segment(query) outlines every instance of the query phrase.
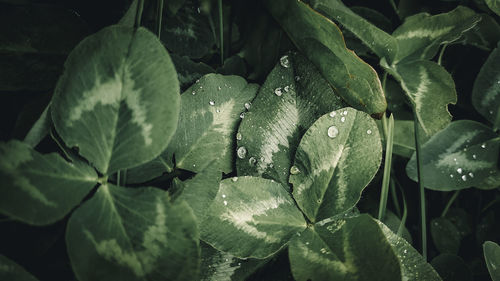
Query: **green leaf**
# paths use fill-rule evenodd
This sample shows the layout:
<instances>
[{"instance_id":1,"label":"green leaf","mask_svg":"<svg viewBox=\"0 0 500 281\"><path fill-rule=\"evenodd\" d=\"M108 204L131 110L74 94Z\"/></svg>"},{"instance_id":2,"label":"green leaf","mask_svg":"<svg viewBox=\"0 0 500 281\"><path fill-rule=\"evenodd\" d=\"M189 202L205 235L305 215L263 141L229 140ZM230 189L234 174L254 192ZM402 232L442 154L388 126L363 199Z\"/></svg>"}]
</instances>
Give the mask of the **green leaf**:
<instances>
[{"instance_id":1,"label":"green leaf","mask_svg":"<svg viewBox=\"0 0 500 281\"><path fill-rule=\"evenodd\" d=\"M500 247L497 243L490 241L486 241L483 245L483 249L487 267L491 277L493 281L499 281L500 279Z\"/></svg>"},{"instance_id":2,"label":"green leaf","mask_svg":"<svg viewBox=\"0 0 500 281\"><path fill-rule=\"evenodd\" d=\"M298 205L311 222L319 221L346 211L351 208L359 201L362 191L375 175L381 163L382 149L379 133L374 120L367 114L351 108L344 108L322 116L314 123L304 135L297 150L289 181L293 186L293 195Z\"/></svg>"},{"instance_id":3,"label":"green leaf","mask_svg":"<svg viewBox=\"0 0 500 281\"><path fill-rule=\"evenodd\" d=\"M306 222L284 186L274 181L255 177L235 177L221 181L219 189L215 199L207 211L207 216L201 225L201 238L216 249L226 252L240 258L265 258L273 254L283 247L294 234L305 229Z\"/></svg>"},{"instance_id":4,"label":"green leaf","mask_svg":"<svg viewBox=\"0 0 500 281\"><path fill-rule=\"evenodd\" d=\"M456 104L457 98L454 81L449 73L441 66L431 61L413 61L410 63L401 63L396 65L388 66L382 58L381 65L400 82L402 87L406 94L412 107L416 112L418 121L427 135L432 135L439 131L448 125L451 120L451 116L448 110L448 104Z\"/></svg>"},{"instance_id":5,"label":"green leaf","mask_svg":"<svg viewBox=\"0 0 500 281\"><path fill-rule=\"evenodd\" d=\"M135 26L135 21L137 14L138 5L139 1L137 0L133 0L130 4L128 8L125 13L119 21L118 24L124 26L132 28Z\"/></svg>"},{"instance_id":6,"label":"green leaf","mask_svg":"<svg viewBox=\"0 0 500 281\"><path fill-rule=\"evenodd\" d=\"M388 242L389 242L399 261L401 270L402 280L425 281L440 281L441 279L431 265L403 238L392 232L389 228L379 221L377 221Z\"/></svg>"},{"instance_id":7,"label":"green leaf","mask_svg":"<svg viewBox=\"0 0 500 281\"><path fill-rule=\"evenodd\" d=\"M243 78L236 76L224 76L216 74L207 74L181 95L181 111L177 131L167 149L162 155L170 162L174 154L175 156L176 167L196 172L201 171L216 158L216 164L223 172L228 173L232 171L234 152L236 127L240 120L240 114L245 111L245 104L251 102L258 90L258 84L248 84Z\"/></svg>"},{"instance_id":8,"label":"green leaf","mask_svg":"<svg viewBox=\"0 0 500 281\"><path fill-rule=\"evenodd\" d=\"M430 227L430 231L434 244L440 253L446 253L455 255L458 254L462 237L459 231L451 221L446 218L442 217L438 217L431 220Z\"/></svg>"},{"instance_id":9,"label":"green leaf","mask_svg":"<svg viewBox=\"0 0 500 281\"><path fill-rule=\"evenodd\" d=\"M379 115L386 110L387 105L380 81L375 70L361 59L353 52L347 49L340 29L330 20L313 10L306 4L300 1L274 0L265 2L270 12L281 25L294 43L318 68L320 72L342 97L348 103L352 106L367 113Z\"/></svg>"},{"instance_id":10,"label":"green leaf","mask_svg":"<svg viewBox=\"0 0 500 281\"><path fill-rule=\"evenodd\" d=\"M221 180L222 174L216 165L210 164L202 171L201 171L192 178L184 181L178 181L177 184L180 189L180 193L176 199L177 200L184 200L192 209L199 223L204 219L207 214L207 210L210 206L211 202L215 199L219 188L219 184Z\"/></svg>"},{"instance_id":11,"label":"green leaf","mask_svg":"<svg viewBox=\"0 0 500 281\"><path fill-rule=\"evenodd\" d=\"M94 197L88 201L74 212L68 223L66 237L68 252L75 273L79 281L102 280L176 280L189 281L198 279L200 258L199 237L194 216L188 205L184 202L177 202L171 203L166 192L155 188L125 188L107 184L100 187Z\"/></svg>"},{"instance_id":12,"label":"green leaf","mask_svg":"<svg viewBox=\"0 0 500 281\"><path fill-rule=\"evenodd\" d=\"M401 224L401 220L394 213L389 210L386 210L386 213L383 222L392 232L397 233L398 230ZM401 237L403 238L411 244L413 243L413 240L411 235L407 228L403 225L402 230Z\"/></svg>"},{"instance_id":13,"label":"green leaf","mask_svg":"<svg viewBox=\"0 0 500 281\"><path fill-rule=\"evenodd\" d=\"M462 189L483 184L484 179L499 171L496 167L498 158L499 148L500 142L497 135L491 131L488 127L478 122L467 120L454 121L445 129L431 137L422 147L422 158L424 182L426 188L441 191L449 191ZM416 155L414 154L408 163L406 169L407 174L412 180L417 181Z\"/></svg>"},{"instance_id":14,"label":"green leaf","mask_svg":"<svg viewBox=\"0 0 500 281\"><path fill-rule=\"evenodd\" d=\"M485 50L490 51L496 47L499 40L500 42L500 26L494 18L490 15L481 13L481 21L472 29L467 32L463 34L463 43L477 47Z\"/></svg>"},{"instance_id":15,"label":"green leaf","mask_svg":"<svg viewBox=\"0 0 500 281\"><path fill-rule=\"evenodd\" d=\"M267 259L262 260L258 259L240 259L230 254L218 251L205 243L201 243L201 281L243 281L247 280L249 276L269 261Z\"/></svg>"},{"instance_id":16,"label":"green leaf","mask_svg":"<svg viewBox=\"0 0 500 281\"><path fill-rule=\"evenodd\" d=\"M163 27L161 33L161 40L170 51L181 56L187 56L196 59L202 58L210 52L215 43L213 34L208 21L208 17L203 13L199 13L197 10L199 7L196 1L190 0L186 0L184 5L180 8L174 16L165 15Z\"/></svg>"},{"instance_id":17,"label":"green leaf","mask_svg":"<svg viewBox=\"0 0 500 281\"><path fill-rule=\"evenodd\" d=\"M485 0L486 3L489 8L499 16L500 16L500 1L498 0Z\"/></svg>"},{"instance_id":18,"label":"green leaf","mask_svg":"<svg viewBox=\"0 0 500 281\"><path fill-rule=\"evenodd\" d=\"M71 53L66 62L66 69L58 84L54 94L51 110L55 128L68 147L79 147L80 154L89 160L101 173L109 175L121 169L133 167L154 159L164 150L176 128L179 109L179 87L176 72L168 54L156 37L144 28L135 29L119 26L111 26L104 29L82 41Z\"/></svg>"},{"instance_id":19,"label":"green leaf","mask_svg":"<svg viewBox=\"0 0 500 281\"><path fill-rule=\"evenodd\" d=\"M331 88L311 62L301 55L287 55L282 57L279 62L268 76L251 106L250 110L245 114L238 131L237 138L238 145L236 163L238 175L252 175L270 178L287 185L290 167L292 163L292 158L303 134L317 118L326 113L344 106L344 104Z\"/></svg>"},{"instance_id":20,"label":"green leaf","mask_svg":"<svg viewBox=\"0 0 500 281\"><path fill-rule=\"evenodd\" d=\"M387 33L357 14L347 7L339 0L313 0L311 3L311 7L323 14L332 20L340 23L344 27L354 34L380 58L385 57L387 61L392 62L398 51L398 47L397 40Z\"/></svg>"},{"instance_id":21,"label":"green leaf","mask_svg":"<svg viewBox=\"0 0 500 281\"><path fill-rule=\"evenodd\" d=\"M490 55L482 67L474 83L472 94L472 102L475 109L484 117L493 124L493 127L497 129L500 128L500 70L498 66L500 63L500 50L497 46Z\"/></svg>"},{"instance_id":22,"label":"green leaf","mask_svg":"<svg viewBox=\"0 0 500 281\"><path fill-rule=\"evenodd\" d=\"M216 71L212 67L202 62L195 62L186 56L180 56L176 54L171 54L171 57L177 71L178 77L181 87L181 89L185 89L193 84L196 80L201 78L204 74L213 73Z\"/></svg>"},{"instance_id":23,"label":"green leaf","mask_svg":"<svg viewBox=\"0 0 500 281\"><path fill-rule=\"evenodd\" d=\"M480 20L480 16L470 9L462 6L459 6L448 13L444 13L432 16L426 13L417 14L406 18L404 23L395 30L392 35L397 39L399 47L397 55L392 63L396 63L402 60L410 61L426 59L430 59L437 53L440 44L450 43L459 39L463 33L474 27Z\"/></svg>"},{"instance_id":24,"label":"green leaf","mask_svg":"<svg viewBox=\"0 0 500 281\"><path fill-rule=\"evenodd\" d=\"M91 167L80 161L75 160L71 163L66 162L62 157L55 153L43 155L37 152L28 145L15 140L5 143L0 143L0 174L2 179L0 183L0 212L23 222L35 225L46 225L60 220L84 198L97 183L97 175Z\"/></svg>"},{"instance_id":25,"label":"green leaf","mask_svg":"<svg viewBox=\"0 0 500 281\"><path fill-rule=\"evenodd\" d=\"M431 262L432 265L442 278L445 281L473 281L473 275L467 264L463 259L458 256L444 253L434 258Z\"/></svg>"},{"instance_id":26,"label":"green leaf","mask_svg":"<svg viewBox=\"0 0 500 281\"><path fill-rule=\"evenodd\" d=\"M353 280L401 280L401 274L396 256L376 222L368 215L364 214L356 217L334 220L324 223L318 223L293 238L289 246L289 255L293 276L297 281L308 280L343 280L348 281Z\"/></svg>"},{"instance_id":27,"label":"green leaf","mask_svg":"<svg viewBox=\"0 0 500 281\"><path fill-rule=\"evenodd\" d=\"M13 261L2 255L0 255L0 280L19 281L37 281L38 279L34 277L23 268L19 265Z\"/></svg>"}]
</instances>

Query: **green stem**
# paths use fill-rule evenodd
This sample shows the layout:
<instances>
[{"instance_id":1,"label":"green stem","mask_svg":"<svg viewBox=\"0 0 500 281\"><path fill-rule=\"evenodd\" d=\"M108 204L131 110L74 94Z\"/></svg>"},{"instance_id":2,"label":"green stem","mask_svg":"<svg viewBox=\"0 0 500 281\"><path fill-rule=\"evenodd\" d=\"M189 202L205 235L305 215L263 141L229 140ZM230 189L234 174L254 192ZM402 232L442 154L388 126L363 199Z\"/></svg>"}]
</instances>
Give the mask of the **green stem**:
<instances>
[{"instance_id":1,"label":"green stem","mask_svg":"<svg viewBox=\"0 0 500 281\"><path fill-rule=\"evenodd\" d=\"M119 169L117 172L117 186L119 187L120 186L121 174Z\"/></svg>"},{"instance_id":2,"label":"green stem","mask_svg":"<svg viewBox=\"0 0 500 281\"><path fill-rule=\"evenodd\" d=\"M407 205L405 196L404 192L401 187L402 196L403 200L403 214L401 220L401 222L398 229L397 234L397 235L401 237L402 233L403 230L406 222L407 216Z\"/></svg>"},{"instance_id":3,"label":"green stem","mask_svg":"<svg viewBox=\"0 0 500 281\"><path fill-rule=\"evenodd\" d=\"M123 178L122 182L123 186L125 186L127 181L127 169L123 170Z\"/></svg>"},{"instance_id":4,"label":"green stem","mask_svg":"<svg viewBox=\"0 0 500 281\"><path fill-rule=\"evenodd\" d=\"M389 1L391 5L391 6L398 17L400 17L398 9L394 1L395 0L389 0Z\"/></svg>"},{"instance_id":5,"label":"green stem","mask_svg":"<svg viewBox=\"0 0 500 281\"><path fill-rule=\"evenodd\" d=\"M423 178L423 174L421 154L421 147L419 139L419 131L420 129L416 112L416 109L413 109L414 119L414 133L416 149L416 158L417 166L418 182L420 194L420 198L421 232L421 238L422 254L425 260L427 260L427 235L426 212L426 207L425 192Z\"/></svg>"},{"instance_id":6,"label":"green stem","mask_svg":"<svg viewBox=\"0 0 500 281\"><path fill-rule=\"evenodd\" d=\"M157 35L159 40L161 37L162 19L163 14L164 0L157 0Z\"/></svg>"},{"instance_id":7,"label":"green stem","mask_svg":"<svg viewBox=\"0 0 500 281\"><path fill-rule=\"evenodd\" d=\"M446 205L441 215L441 217L444 217L447 213L449 209L454 202L458 196L460 192L460 190L457 190L452 196Z\"/></svg>"},{"instance_id":8,"label":"green stem","mask_svg":"<svg viewBox=\"0 0 500 281\"><path fill-rule=\"evenodd\" d=\"M144 0L139 0L138 4L137 9L135 20L135 28L139 28L141 24L142 13L143 11L144 4Z\"/></svg>"},{"instance_id":9,"label":"green stem","mask_svg":"<svg viewBox=\"0 0 500 281\"><path fill-rule=\"evenodd\" d=\"M394 123L394 119L392 113L389 118L385 139L386 139L386 148L384 169L382 185L382 189L380 199L379 208L378 219L382 221L385 216L388 196L391 170L392 155L393 141ZM384 113L383 118L383 123L386 123L385 119L387 119Z\"/></svg>"},{"instance_id":10,"label":"green stem","mask_svg":"<svg viewBox=\"0 0 500 281\"><path fill-rule=\"evenodd\" d=\"M401 219L401 209L398 198L397 197L395 182L394 178L391 177L390 186L390 190L391 196L395 209L396 212L399 218L400 217ZM392 172L394 175L393 171Z\"/></svg>"},{"instance_id":11,"label":"green stem","mask_svg":"<svg viewBox=\"0 0 500 281\"><path fill-rule=\"evenodd\" d=\"M50 131L50 135L52 139L56 142L57 146L60 148L64 155L67 160L71 160L72 158L66 150L65 148L53 133L53 132L52 128Z\"/></svg>"},{"instance_id":12,"label":"green stem","mask_svg":"<svg viewBox=\"0 0 500 281\"><path fill-rule=\"evenodd\" d=\"M445 50L448 45L449 44L444 44L441 49L440 52L438 59L438 62L437 62L440 66L442 63L442 58Z\"/></svg>"},{"instance_id":13,"label":"green stem","mask_svg":"<svg viewBox=\"0 0 500 281\"><path fill-rule=\"evenodd\" d=\"M224 38L223 33L224 35L223 26L223 11L222 0L218 0L219 16L219 24L220 42L220 47L221 65L225 64L224 63Z\"/></svg>"}]
</instances>

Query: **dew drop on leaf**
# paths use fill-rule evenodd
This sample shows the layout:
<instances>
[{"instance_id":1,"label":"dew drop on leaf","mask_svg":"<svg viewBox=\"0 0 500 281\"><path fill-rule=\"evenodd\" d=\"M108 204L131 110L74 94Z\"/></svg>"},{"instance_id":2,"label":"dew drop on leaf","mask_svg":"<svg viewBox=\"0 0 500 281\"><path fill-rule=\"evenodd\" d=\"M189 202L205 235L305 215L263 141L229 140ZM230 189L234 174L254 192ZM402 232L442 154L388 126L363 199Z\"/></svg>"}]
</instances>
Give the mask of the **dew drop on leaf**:
<instances>
[{"instance_id":1,"label":"dew drop on leaf","mask_svg":"<svg viewBox=\"0 0 500 281\"><path fill-rule=\"evenodd\" d=\"M237 182L238 181L238 177L234 177L231 179L233 182Z\"/></svg>"},{"instance_id":2,"label":"dew drop on leaf","mask_svg":"<svg viewBox=\"0 0 500 281\"><path fill-rule=\"evenodd\" d=\"M216 113L220 113L220 109L216 109Z\"/></svg>"},{"instance_id":3,"label":"dew drop on leaf","mask_svg":"<svg viewBox=\"0 0 500 281\"><path fill-rule=\"evenodd\" d=\"M333 126L330 126L327 133L330 138L335 138L338 134L339 131L338 131L337 127Z\"/></svg>"},{"instance_id":4,"label":"dew drop on leaf","mask_svg":"<svg viewBox=\"0 0 500 281\"><path fill-rule=\"evenodd\" d=\"M242 140L242 135L239 131L236 135L236 139L238 140Z\"/></svg>"},{"instance_id":5,"label":"dew drop on leaf","mask_svg":"<svg viewBox=\"0 0 500 281\"><path fill-rule=\"evenodd\" d=\"M285 92L289 92L290 88L291 87L287 85L287 86L284 87Z\"/></svg>"},{"instance_id":6,"label":"dew drop on leaf","mask_svg":"<svg viewBox=\"0 0 500 281\"><path fill-rule=\"evenodd\" d=\"M370 134L368 135L372 134L372 131L371 130L367 130L367 134Z\"/></svg>"},{"instance_id":7,"label":"dew drop on leaf","mask_svg":"<svg viewBox=\"0 0 500 281\"><path fill-rule=\"evenodd\" d=\"M450 178L454 178L454 175L452 174L450 174Z\"/></svg>"},{"instance_id":8,"label":"dew drop on leaf","mask_svg":"<svg viewBox=\"0 0 500 281\"><path fill-rule=\"evenodd\" d=\"M474 176L475 175L471 172L467 174L470 176L468 177L473 178Z\"/></svg>"},{"instance_id":9,"label":"dew drop on leaf","mask_svg":"<svg viewBox=\"0 0 500 281\"><path fill-rule=\"evenodd\" d=\"M281 66L285 67L286 68L290 67L290 63L289 60L288 55L285 55L280 58L280 62Z\"/></svg>"},{"instance_id":10,"label":"dew drop on leaf","mask_svg":"<svg viewBox=\"0 0 500 281\"><path fill-rule=\"evenodd\" d=\"M214 106L215 105L215 101L211 100L209 101L209 105Z\"/></svg>"},{"instance_id":11,"label":"dew drop on leaf","mask_svg":"<svg viewBox=\"0 0 500 281\"><path fill-rule=\"evenodd\" d=\"M196 95L196 92L194 91L192 91L192 95Z\"/></svg>"},{"instance_id":12,"label":"dew drop on leaf","mask_svg":"<svg viewBox=\"0 0 500 281\"><path fill-rule=\"evenodd\" d=\"M280 86L278 89L277 87L274 91L274 92L277 96L281 96L282 94L282 89Z\"/></svg>"},{"instance_id":13,"label":"dew drop on leaf","mask_svg":"<svg viewBox=\"0 0 500 281\"><path fill-rule=\"evenodd\" d=\"M223 193L222 198L226 198L226 195L224 194Z\"/></svg>"},{"instance_id":14,"label":"dew drop on leaf","mask_svg":"<svg viewBox=\"0 0 500 281\"><path fill-rule=\"evenodd\" d=\"M249 164L252 165L252 166L256 164L257 160L256 161L255 157L250 157L249 160Z\"/></svg>"},{"instance_id":15,"label":"dew drop on leaf","mask_svg":"<svg viewBox=\"0 0 500 281\"><path fill-rule=\"evenodd\" d=\"M300 76L295 76L295 81L298 81L302 78Z\"/></svg>"},{"instance_id":16,"label":"dew drop on leaf","mask_svg":"<svg viewBox=\"0 0 500 281\"><path fill-rule=\"evenodd\" d=\"M329 115L331 117L335 117L336 116L336 112L330 112Z\"/></svg>"},{"instance_id":17,"label":"dew drop on leaf","mask_svg":"<svg viewBox=\"0 0 500 281\"><path fill-rule=\"evenodd\" d=\"M292 166L290 169L290 174L295 175L299 173L300 173L300 171L296 166Z\"/></svg>"},{"instance_id":18,"label":"dew drop on leaf","mask_svg":"<svg viewBox=\"0 0 500 281\"><path fill-rule=\"evenodd\" d=\"M341 122L345 122L345 117L341 117Z\"/></svg>"},{"instance_id":19,"label":"dew drop on leaf","mask_svg":"<svg viewBox=\"0 0 500 281\"><path fill-rule=\"evenodd\" d=\"M477 159L477 158L476 154L474 154L472 155L473 159Z\"/></svg>"},{"instance_id":20,"label":"dew drop on leaf","mask_svg":"<svg viewBox=\"0 0 500 281\"><path fill-rule=\"evenodd\" d=\"M458 168L457 171L457 173L462 174L463 170L462 168Z\"/></svg>"},{"instance_id":21,"label":"dew drop on leaf","mask_svg":"<svg viewBox=\"0 0 500 281\"><path fill-rule=\"evenodd\" d=\"M481 146L481 148L485 149L486 148L486 144L484 142Z\"/></svg>"},{"instance_id":22,"label":"dew drop on leaf","mask_svg":"<svg viewBox=\"0 0 500 281\"><path fill-rule=\"evenodd\" d=\"M242 120L245 116L245 113L243 112L242 113L241 112L239 116Z\"/></svg>"},{"instance_id":23,"label":"dew drop on leaf","mask_svg":"<svg viewBox=\"0 0 500 281\"><path fill-rule=\"evenodd\" d=\"M464 175L461 177L463 181L466 181L467 180L467 176L465 175Z\"/></svg>"},{"instance_id":24,"label":"dew drop on leaf","mask_svg":"<svg viewBox=\"0 0 500 281\"><path fill-rule=\"evenodd\" d=\"M244 104L245 107L248 111L251 107L251 103L248 102Z\"/></svg>"},{"instance_id":25,"label":"dew drop on leaf","mask_svg":"<svg viewBox=\"0 0 500 281\"><path fill-rule=\"evenodd\" d=\"M219 85L218 88L219 91L222 89Z\"/></svg>"},{"instance_id":26,"label":"dew drop on leaf","mask_svg":"<svg viewBox=\"0 0 500 281\"><path fill-rule=\"evenodd\" d=\"M238 158L243 159L245 158L247 153L247 149L243 146L241 148L240 146L237 150L237 154Z\"/></svg>"},{"instance_id":27,"label":"dew drop on leaf","mask_svg":"<svg viewBox=\"0 0 500 281\"><path fill-rule=\"evenodd\" d=\"M223 202L224 205L227 205L228 203L225 199Z\"/></svg>"}]
</instances>

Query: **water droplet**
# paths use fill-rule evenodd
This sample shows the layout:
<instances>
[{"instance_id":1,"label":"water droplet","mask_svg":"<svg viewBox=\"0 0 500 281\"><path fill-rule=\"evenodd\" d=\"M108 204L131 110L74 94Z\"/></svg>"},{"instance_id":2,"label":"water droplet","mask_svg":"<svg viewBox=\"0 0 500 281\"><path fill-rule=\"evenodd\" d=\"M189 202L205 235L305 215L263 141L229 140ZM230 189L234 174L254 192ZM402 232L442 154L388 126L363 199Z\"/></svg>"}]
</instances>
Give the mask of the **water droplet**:
<instances>
[{"instance_id":1,"label":"water droplet","mask_svg":"<svg viewBox=\"0 0 500 281\"><path fill-rule=\"evenodd\" d=\"M346 110L345 111L344 109L343 114L345 117L348 113L348 111Z\"/></svg>"},{"instance_id":2,"label":"water droplet","mask_svg":"<svg viewBox=\"0 0 500 281\"><path fill-rule=\"evenodd\" d=\"M295 175L299 173L300 173L300 171L296 166L292 166L290 169L290 174Z\"/></svg>"},{"instance_id":3,"label":"water droplet","mask_svg":"<svg viewBox=\"0 0 500 281\"><path fill-rule=\"evenodd\" d=\"M241 112L239 116L242 120L245 116L245 113L243 112L242 113Z\"/></svg>"},{"instance_id":4,"label":"water droplet","mask_svg":"<svg viewBox=\"0 0 500 281\"><path fill-rule=\"evenodd\" d=\"M228 203L225 199L223 202L224 205L227 205Z\"/></svg>"},{"instance_id":5,"label":"water droplet","mask_svg":"<svg viewBox=\"0 0 500 281\"><path fill-rule=\"evenodd\" d=\"M330 112L329 115L331 117L335 117L336 116L336 112Z\"/></svg>"},{"instance_id":6,"label":"water droplet","mask_svg":"<svg viewBox=\"0 0 500 281\"><path fill-rule=\"evenodd\" d=\"M252 165L252 166L256 164L257 160L256 161L255 157L250 157L249 160L249 164Z\"/></svg>"},{"instance_id":7,"label":"water droplet","mask_svg":"<svg viewBox=\"0 0 500 281\"><path fill-rule=\"evenodd\" d=\"M241 266L241 262L238 262L238 266Z\"/></svg>"},{"instance_id":8,"label":"water droplet","mask_svg":"<svg viewBox=\"0 0 500 281\"><path fill-rule=\"evenodd\" d=\"M309 242L304 243L307 245L309 245Z\"/></svg>"},{"instance_id":9,"label":"water droplet","mask_svg":"<svg viewBox=\"0 0 500 281\"><path fill-rule=\"evenodd\" d=\"M233 182L237 182L238 181L238 177L234 177L231 179Z\"/></svg>"},{"instance_id":10,"label":"water droplet","mask_svg":"<svg viewBox=\"0 0 500 281\"><path fill-rule=\"evenodd\" d=\"M473 178L474 176L475 175L471 172L468 173L468 174L470 178Z\"/></svg>"},{"instance_id":11,"label":"water droplet","mask_svg":"<svg viewBox=\"0 0 500 281\"><path fill-rule=\"evenodd\" d=\"M367 134L370 134L368 135L372 134L372 131L371 130L367 130Z\"/></svg>"},{"instance_id":12,"label":"water droplet","mask_svg":"<svg viewBox=\"0 0 500 281\"><path fill-rule=\"evenodd\" d=\"M274 91L274 92L277 96L281 96L282 94L282 89L280 86L278 89L277 87Z\"/></svg>"},{"instance_id":13,"label":"water droplet","mask_svg":"<svg viewBox=\"0 0 500 281\"><path fill-rule=\"evenodd\" d=\"M500 84L500 80L499 81L498 79L497 84Z\"/></svg>"},{"instance_id":14,"label":"water droplet","mask_svg":"<svg viewBox=\"0 0 500 281\"><path fill-rule=\"evenodd\" d=\"M248 111L251 107L251 103L248 102L244 104L245 107Z\"/></svg>"},{"instance_id":15,"label":"water droplet","mask_svg":"<svg viewBox=\"0 0 500 281\"><path fill-rule=\"evenodd\" d=\"M407 254L407 249L404 249L403 253L406 254Z\"/></svg>"},{"instance_id":16,"label":"water droplet","mask_svg":"<svg viewBox=\"0 0 500 281\"><path fill-rule=\"evenodd\" d=\"M453 160L455 161L453 162L457 162L457 159L455 157Z\"/></svg>"},{"instance_id":17,"label":"water droplet","mask_svg":"<svg viewBox=\"0 0 500 281\"><path fill-rule=\"evenodd\" d=\"M462 174L463 170L462 168L458 168L457 171L457 173Z\"/></svg>"},{"instance_id":18,"label":"water droplet","mask_svg":"<svg viewBox=\"0 0 500 281\"><path fill-rule=\"evenodd\" d=\"M335 138L338 134L339 131L338 131L337 127L333 126L330 126L327 133L330 138Z\"/></svg>"},{"instance_id":19,"label":"water droplet","mask_svg":"<svg viewBox=\"0 0 500 281\"><path fill-rule=\"evenodd\" d=\"M200 79L197 79L195 83L199 83L200 81Z\"/></svg>"},{"instance_id":20,"label":"water droplet","mask_svg":"<svg viewBox=\"0 0 500 281\"><path fill-rule=\"evenodd\" d=\"M224 194L223 193L222 198L226 198L226 195Z\"/></svg>"},{"instance_id":21,"label":"water droplet","mask_svg":"<svg viewBox=\"0 0 500 281\"><path fill-rule=\"evenodd\" d=\"M493 115L493 110L490 110L489 113L491 115Z\"/></svg>"},{"instance_id":22,"label":"water droplet","mask_svg":"<svg viewBox=\"0 0 500 281\"><path fill-rule=\"evenodd\" d=\"M284 91L287 92L289 92L290 88L291 87L287 85L287 86L284 87Z\"/></svg>"},{"instance_id":23,"label":"water droplet","mask_svg":"<svg viewBox=\"0 0 500 281\"><path fill-rule=\"evenodd\" d=\"M486 148L486 144L484 142L481 146L481 148L485 149Z\"/></svg>"},{"instance_id":24,"label":"water droplet","mask_svg":"<svg viewBox=\"0 0 500 281\"><path fill-rule=\"evenodd\" d=\"M280 58L280 62L281 66L285 67L286 68L290 67L290 63L289 60L288 55L285 55Z\"/></svg>"},{"instance_id":25,"label":"water droplet","mask_svg":"<svg viewBox=\"0 0 500 281\"><path fill-rule=\"evenodd\" d=\"M211 100L209 101L209 105L214 106L215 105L215 101Z\"/></svg>"},{"instance_id":26,"label":"water droplet","mask_svg":"<svg viewBox=\"0 0 500 281\"><path fill-rule=\"evenodd\" d=\"M236 139L238 140L242 140L242 135L239 131L236 135Z\"/></svg>"},{"instance_id":27,"label":"water droplet","mask_svg":"<svg viewBox=\"0 0 500 281\"><path fill-rule=\"evenodd\" d=\"M345 117L341 117L341 122L345 122Z\"/></svg>"},{"instance_id":28,"label":"water droplet","mask_svg":"<svg viewBox=\"0 0 500 281\"><path fill-rule=\"evenodd\" d=\"M322 248L320 249L321 253L325 254L329 253L328 252L326 248Z\"/></svg>"},{"instance_id":29,"label":"water droplet","mask_svg":"<svg viewBox=\"0 0 500 281\"><path fill-rule=\"evenodd\" d=\"M192 91L192 95L196 95L196 92L194 91Z\"/></svg>"},{"instance_id":30,"label":"water droplet","mask_svg":"<svg viewBox=\"0 0 500 281\"><path fill-rule=\"evenodd\" d=\"M246 148L242 146L243 147L239 147L237 150L237 154L238 158L243 159L245 158L247 153L247 149Z\"/></svg>"},{"instance_id":31,"label":"water droplet","mask_svg":"<svg viewBox=\"0 0 500 281\"><path fill-rule=\"evenodd\" d=\"M464 175L460 178L464 181L468 180L467 179L467 177L468 176Z\"/></svg>"},{"instance_id":32,"label":"water droplet","mask_svg":"<svg viewBox=\"0 0 500 281\"><path fill-rule=\"evenodd\" d=\"M477 155L475 154L472 155L473 159L477 159Z\"/></svg>"},{"instance_id":33,"label":"water droplet","mask_svg":"<svg viewBox=\"0 0 500 281\"><path fill-rule=\"evenodd\" d=\"M197 9L198 14L202 13L201 12L201 10L199 6Z\"/></svg>"},{"instance_id":34,"label":"water droplet","mask_svg":"<svg viewBox=\"0 0 500 281\"><path fill-rule=\"evenodd\" d=\"M450 174L450 178L454 178L454 175L452 174Z\"/></svg>"},{"instance_id":35,"label":"water droplet","mask_svg":"<svg viewBox=\"0 0 500 281\"><path fill-rule=\"evenodd\" d=\"M300 76L295 76L295 81L298 81L302 78Z\"/></svg>"},{"instance_id":36,"label":"water droplet","mask_svg":"<svg viewBox=\"0 0 500 281\"><path fill-rule=\"evenodd\" d=\"M216 113L220 113L220 109L216 109Z\"/></svg>"}]
</instances>

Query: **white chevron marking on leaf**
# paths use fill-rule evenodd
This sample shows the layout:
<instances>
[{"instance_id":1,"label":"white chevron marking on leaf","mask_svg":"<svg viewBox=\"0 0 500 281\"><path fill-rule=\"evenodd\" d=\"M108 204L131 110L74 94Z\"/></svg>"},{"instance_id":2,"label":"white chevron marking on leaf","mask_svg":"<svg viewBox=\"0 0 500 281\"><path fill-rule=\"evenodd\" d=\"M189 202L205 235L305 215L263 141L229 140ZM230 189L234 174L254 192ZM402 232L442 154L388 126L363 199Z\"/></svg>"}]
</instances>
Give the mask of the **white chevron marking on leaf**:
<instances>
[{"instance_id":1,"label":"white chevron marking on leaf","mask_svg":"<svg viewBox=\"0 0 500 281\"><path fill-rule=\"evenodd\" d=\"M413 30L400 34L395 37L398 39L403 39L422 38L428 37L432 38L436 38L445 34L449 32L454 28L450 26L446 27L445 27L438 29L425 28Z\"/></svg>"}]
</instances>

